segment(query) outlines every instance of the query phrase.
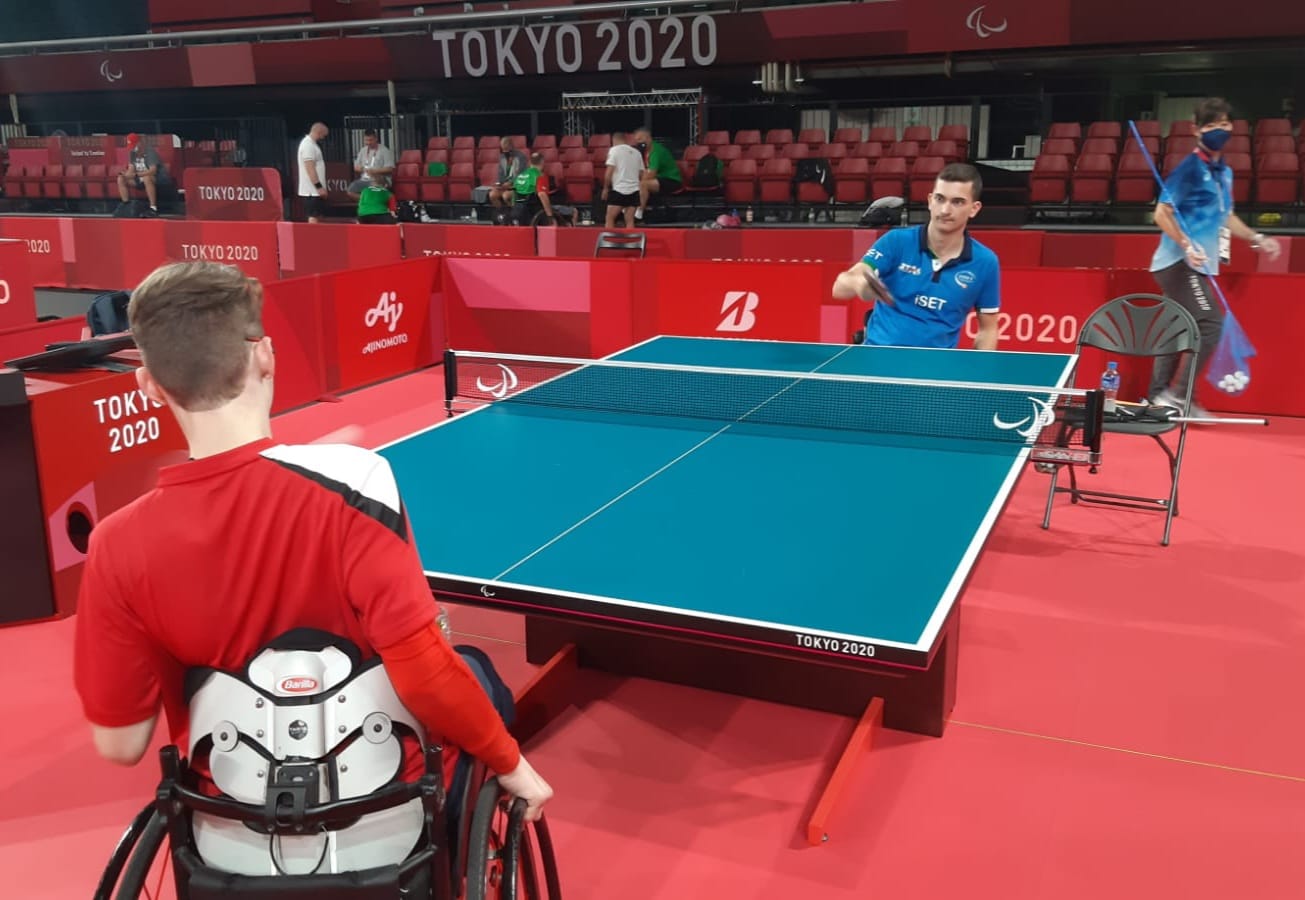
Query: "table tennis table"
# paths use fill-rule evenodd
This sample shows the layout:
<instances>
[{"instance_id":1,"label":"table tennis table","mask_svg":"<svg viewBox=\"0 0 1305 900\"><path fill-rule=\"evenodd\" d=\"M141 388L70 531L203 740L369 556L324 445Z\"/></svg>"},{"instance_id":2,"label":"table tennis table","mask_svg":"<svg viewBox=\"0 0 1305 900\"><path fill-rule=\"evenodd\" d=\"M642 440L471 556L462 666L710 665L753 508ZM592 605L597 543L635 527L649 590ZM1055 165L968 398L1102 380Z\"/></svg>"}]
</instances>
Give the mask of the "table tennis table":
<instances>
[{"instance_id":1,"label":"table tennis table","mask_svg":"<svg viewBox=\"0 0 1305 900\"><path fill-rule=\"evenodd\" d=\"M870 696L882 697L887 727L940 736L955 697L960 592L1052 409L1076 392L1064 390L1075 360L1072 355L892 348L707 338L656 337L599 361L451 352L444 363L450 418L380 449L393 467L432 591L439 597L525 613L528 659L540 664L568 643L579 648L580 665L711 688L851 715L861 714Z\"/></svg>"}]
</instances>

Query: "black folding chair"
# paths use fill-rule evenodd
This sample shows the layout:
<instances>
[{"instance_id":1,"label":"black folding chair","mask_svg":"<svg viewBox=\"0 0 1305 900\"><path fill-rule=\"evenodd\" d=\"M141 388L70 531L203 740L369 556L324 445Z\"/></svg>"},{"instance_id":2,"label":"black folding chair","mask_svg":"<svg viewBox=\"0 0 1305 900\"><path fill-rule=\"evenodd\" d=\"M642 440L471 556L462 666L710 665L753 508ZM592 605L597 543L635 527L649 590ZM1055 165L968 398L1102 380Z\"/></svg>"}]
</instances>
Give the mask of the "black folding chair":
<instances>
[{"instance_id":1,"label":"black folding chair","mask_svg":"<svg viewBox=\"0 0 1305 900\"><path fill-rule=\"evenodd\" d=\"M595 248L595 257L601 256L605 251L618 253L625 252L636 252L640 258L644 257L646 246L646 235L641 232L617 232L603 231L598 236Z\"/></svg>"},{"instance_id":2,"label":"black folding chair","mask_svg":"<svg viewBox=\"0 0 1305 900\"><path fill-rule=\"evenodd\" d=\"M1084 324L1078 340L1078 348L1092 347L1116 356L1150 358L1177 353L1195 354L1199 347L1199 331L1195 319L1180 305L1162 296L1149 294L1130 294L1112 300L1095 311ZM1078 484L1075 467L1069 466L1069 487L1058 486L1060 465L1053 466L1043 525L1049 529L1055 496L1060 493L1069 494L1072 503L1092 503L1165 512L1165 521L1162 545L1169 545L1172 520L1178 513L1178 484L1187 433L1185 410L1189 409L1196 379L1196 365L1187 365L1185 383L1180 386L1184 408L1170 417L1146 410L1132 417L1107 415L1102 428L1107 433L1135 435L1153 439L1166 455L1170 476L1168 497L1157 498L1082 489ZM1163 435L1178 430L1177 446L1172 448Z\"/></svg>"}]
</instances>

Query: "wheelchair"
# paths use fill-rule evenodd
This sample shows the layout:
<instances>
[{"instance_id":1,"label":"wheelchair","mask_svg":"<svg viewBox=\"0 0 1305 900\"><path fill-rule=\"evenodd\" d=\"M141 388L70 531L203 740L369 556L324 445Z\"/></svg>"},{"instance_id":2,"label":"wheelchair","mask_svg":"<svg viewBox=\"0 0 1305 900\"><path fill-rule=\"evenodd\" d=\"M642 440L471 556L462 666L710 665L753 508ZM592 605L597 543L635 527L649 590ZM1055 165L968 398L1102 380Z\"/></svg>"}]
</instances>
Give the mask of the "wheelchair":
<instances>
[{"instance_id":1,"label":"wheelchair","mask_svg":"<svg viewBox=\"0 0 1305 900\"><path fill-rule=\"evenodd\" d=\"M421 727L399 702L377 657L362 664L352 644L318 632L292 632L264 648L241 673L197 669L186 676L190 719L189 758L206 760L193 768L174 744L161 749L162 778L152 800L138 813L118 843L93 895L96 900L130 900L150 896L146 885L166 840L177 900L300 900L490 900L560 900L561 893L547 821L525 822L525 801L510 799L480 763L463 754L456 765L451 798L444 787L443 748L427 742ZM419 742L423 772L415 782L400 779L413 742Z\"/></svg>"}]
</instances>

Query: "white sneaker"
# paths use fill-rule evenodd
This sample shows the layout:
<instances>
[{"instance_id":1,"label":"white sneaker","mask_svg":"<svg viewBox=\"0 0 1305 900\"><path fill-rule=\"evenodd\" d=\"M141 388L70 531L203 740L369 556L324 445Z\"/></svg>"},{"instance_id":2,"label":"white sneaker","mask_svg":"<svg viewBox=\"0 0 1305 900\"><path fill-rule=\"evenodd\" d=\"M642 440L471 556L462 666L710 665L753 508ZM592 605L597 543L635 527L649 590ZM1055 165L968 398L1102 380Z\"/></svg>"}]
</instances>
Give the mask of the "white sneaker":
<instances>
[{"instance_id":1,"label":"white sneaker","mask_svg":"<svg viewBox=\"0 0 1305 900\"><path fill-rule=\"evenodd\" d=\"M643 218L643 208L636 208L634 215L635 221L641 221Z\"/></svg>"},{"instance_id":2,"label":"white sneaker","mask_svg":"<svg viewBox=\"0 0 1305 900\"><path fill-rule=\"evenodd\" d=\"M1167 388L1148 400L1150 405L1166 406L1178 410L1183 416L1191 418L1205 418L1210 417L1209 412L1194 400L1185 407L1183 402L1172 390Z\"/></svg>"}]
</instances>

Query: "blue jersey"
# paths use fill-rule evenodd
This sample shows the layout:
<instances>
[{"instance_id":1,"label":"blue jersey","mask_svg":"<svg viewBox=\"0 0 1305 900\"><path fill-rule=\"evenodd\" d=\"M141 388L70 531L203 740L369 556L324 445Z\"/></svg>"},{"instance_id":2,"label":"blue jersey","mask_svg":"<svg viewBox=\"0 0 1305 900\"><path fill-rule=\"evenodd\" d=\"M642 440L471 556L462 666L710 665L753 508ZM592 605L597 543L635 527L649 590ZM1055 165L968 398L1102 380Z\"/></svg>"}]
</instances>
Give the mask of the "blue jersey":
<instances>
[{"instance_id":1,"label":"blue jersey","mask_svg":"<svg viewBox=\"0 0 1305 900\"><path fill-rule=\"evenodd\" d=\"M994 252L966 234L963 250L959 256L936 269L934 257L928 246L926 225L891 230L880 237L863 259L883 281L896 302L877 302L866 329L865 343L873 345L934 348L957 348L961 331L970 312L997 313L1000 307L998 258Z\"/></svg>"},{"instance_id":2,"label":"blue jersey","mask_svg":"<svg viewBox=\"0 0 1305 900\"><path fill-rule=\"evenodd\" d=\"M1233 172L1222 160L1214 161L1197 149L1176 167L1165 182L1159 201L1173 207L1180 214L1184 231L1191 240L1200 246L1208 259L1204 270L1209 274L1218 274L1220 243L1220 231L1233 211L1232 192ZM1153 257L1150 271L1159 271L1185 259L1185 252L1167 235L1163 235Z\"/></svg>"}]
</instances>

